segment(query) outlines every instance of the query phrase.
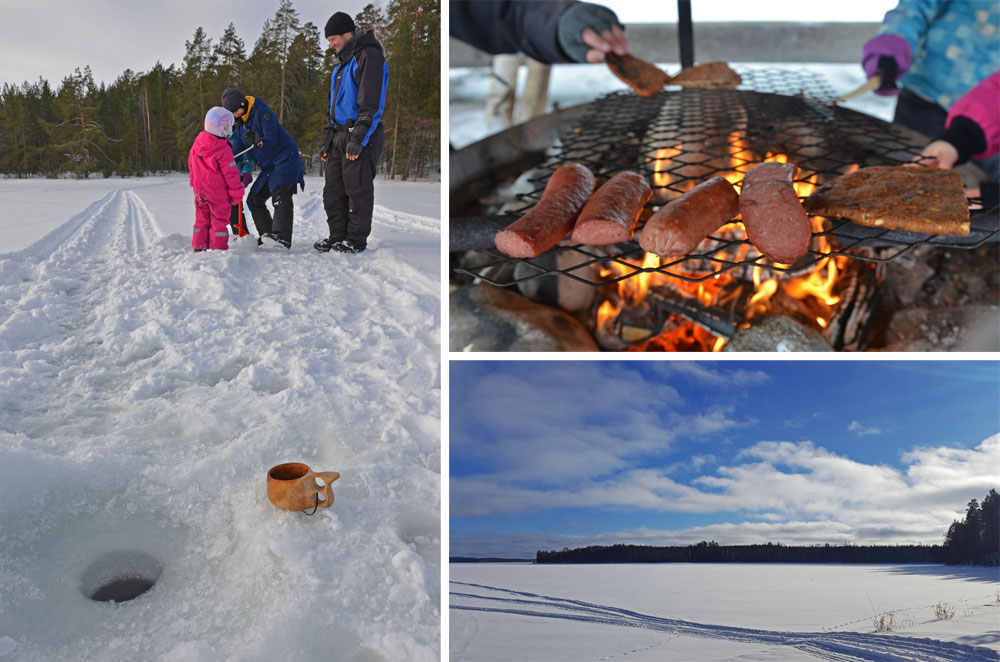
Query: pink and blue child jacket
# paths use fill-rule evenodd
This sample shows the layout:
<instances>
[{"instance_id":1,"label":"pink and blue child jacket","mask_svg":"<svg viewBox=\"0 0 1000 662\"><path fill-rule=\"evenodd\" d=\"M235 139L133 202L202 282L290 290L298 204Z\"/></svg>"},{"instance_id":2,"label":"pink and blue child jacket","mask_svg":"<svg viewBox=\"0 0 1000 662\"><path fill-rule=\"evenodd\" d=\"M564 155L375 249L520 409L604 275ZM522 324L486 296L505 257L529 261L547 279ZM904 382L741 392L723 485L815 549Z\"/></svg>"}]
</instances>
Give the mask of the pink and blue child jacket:
<instances>
[{"instance_id":1,"label":"pink and blue child jacket","mask_svg":"<svg viewBox=\"0 0 1000 662\"><path fill-rule=\"evenodd\" d=\"M244 191L235 162L230 142L225 138L221 138L202 130L196 138L189 154L189 181L195 192L215 204L230 206L238 203L242 200Z\"/></svg>"}]
</instances>

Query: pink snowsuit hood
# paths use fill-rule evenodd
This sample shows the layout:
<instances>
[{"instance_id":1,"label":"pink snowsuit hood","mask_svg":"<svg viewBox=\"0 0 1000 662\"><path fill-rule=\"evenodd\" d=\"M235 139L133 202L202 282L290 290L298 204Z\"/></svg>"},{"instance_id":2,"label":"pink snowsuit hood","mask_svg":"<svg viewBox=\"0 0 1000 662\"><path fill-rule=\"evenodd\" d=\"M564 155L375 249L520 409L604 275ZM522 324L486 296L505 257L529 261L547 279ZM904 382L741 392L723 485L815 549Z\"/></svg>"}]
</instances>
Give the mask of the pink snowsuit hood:
<instances>
[{"instance_id":1,"label":"pink snowsuit hood","mask_svg":"<svg viewBox=\"0 0 1000 662\"><path fill-rule=\"evenodd\" d=\"M243 189L230 143L227 139L215 136L205 131L201 131L196 138L189 153L189 182L196 192L213 202L231 205L239 203L243 197Z\"/></svg>"}]
</instances>

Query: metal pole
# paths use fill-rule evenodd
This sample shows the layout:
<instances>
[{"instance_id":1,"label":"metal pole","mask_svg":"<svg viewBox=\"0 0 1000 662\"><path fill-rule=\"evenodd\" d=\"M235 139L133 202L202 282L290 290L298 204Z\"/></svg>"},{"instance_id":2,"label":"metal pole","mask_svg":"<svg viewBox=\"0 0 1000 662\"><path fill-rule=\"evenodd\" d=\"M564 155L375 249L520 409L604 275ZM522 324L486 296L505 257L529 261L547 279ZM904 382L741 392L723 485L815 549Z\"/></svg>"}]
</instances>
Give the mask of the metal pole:
<instances>
[{"instance_id":1,"label":"metal pole","mask_svg":"<svg viewBox=\"0 0 1000 662\"><path fill-rule=\"evenodd\" d=\"M691 0L678 0L678 34L680 53L680 62L683 69L694 65L693 31L691 13Z\"/></svg>"}]
</instances>

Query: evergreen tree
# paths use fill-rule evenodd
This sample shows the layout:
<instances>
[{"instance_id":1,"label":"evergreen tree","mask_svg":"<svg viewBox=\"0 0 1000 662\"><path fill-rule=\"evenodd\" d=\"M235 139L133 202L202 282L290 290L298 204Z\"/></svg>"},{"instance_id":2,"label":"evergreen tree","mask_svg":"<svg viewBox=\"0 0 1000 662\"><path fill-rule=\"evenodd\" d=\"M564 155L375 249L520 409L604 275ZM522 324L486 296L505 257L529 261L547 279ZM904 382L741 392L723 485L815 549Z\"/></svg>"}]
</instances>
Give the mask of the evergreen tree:
<instances>
[{"instance_id":1,"label":"evergreen tree","mask_svg":"<svg viewBox=\"0 0 1000 662\"><path fill-rule=\"evenodd\" d=\"M983 562L988 565L1000 565L1000 495L995 489L991 489L981 505L982 528Z\"/></svg>"},{"instance_id":2,"label":"evergreen tree","mask_svg":"<svg viewBox=\"0 0 1000 662\"><path fill-rule=\"evenodd\" d=\"M210 40L202 28L198 27L191 41L185 42L186 49L180 81L179 99L174 100L174 116L176 124L176 145L186 153L198 132L203 126L204 118L209 108L219 104L221 90L216 89L211 80L215 70L215 58Z\"/></svg>"},{"instance_id":3,"label":"evergreen tree","mask_svg":"<svg viewBox=\"0 0 1000 662\"><path fill-rule=\"evenodd\" d=\"M438 3L425 0L392 0L388 10L388 27L390 35L386 43L391 75L395 77L395 85L389 84L393 94L392 104L387 103L387 127L392 129L387 139L391 178L400 173L405 181L411 174L419 174L419 164L432 160L439 151L440 57L440 24Z\"/></svg>"},{"instance_id":4,"label":"evergreen tree","mask_svg":"<svg viewBox=\"0 0 1000 662\"><path fill-rule=\"evenodd\" d=\"M214 54L216 70L215 75L217 85L223 88L240 86L241 73L246 59L244 43L236 33L234 24L230 23L215 47Z\"/></svg>"},{"instance_id":5,"label":"evergreen tree","mask_svg":"<svg viewBox=\"0 0 1000 662\"><path fill-rule=\"evenodd\" d=\"M271 24L273 32L273 41L280 71L280 82L277 101L279 122L283 123L285 110L292 105L292 100L287 93L287 77L290 53L294 41L301 31L298 14L292 5L291 0L281 0L279 7Z\"/></svg>"},{"instance_id":6,"label":"evergreen tree","mask_svg":"<svg viewBox=\"0 0 1000 662\"><path fill-rule=\"evenodd\" d=\"M289 101L284 126L295 137L301 151L305 154L312 154L311 146L318 142L322 128L327 105L327 77L323 76L324 57L320 48L319 29L313 23L307 22L296 37L290 49L286 80L286 86Z\"/></svg>"},{"instance_id":7,"label":"evergreen tree","mask_svg":"<svg viewBox=\"0 0 1000 662\"><path fill-rule=\"evenodd\" d=\"M244 93L268 99L274 99L280 79L280 69L276 55L277 47L274 37L274 31L272 19L266 19L262 31L247 62L247 71L244 77L245 88L240 88Z\"/></svg>"},{"instance_id":8,"label":"evergreen tree","mask_svg":"<svg viewBox=\"0 0 1000 662\"><path fill-rule=\"evenodd\" d=\"M44 124L49 139L48 150L54 154L60 163L59 170L63 172L71 172L82 179L111 162L106 150L109 141L99 117L97 101L98 91L94 83L92 73L88 64L82 71L76 67L74 74L65 78L55 98L57 121Z\"/></svg>"},{"instance_id":9,"label":"evergreen tree","mask_svg":"<svg viewBox=\"0 0 1000 662\"><path fill-rule=\"evenodd\" d=\"M379 6L369 3L354 18L356 29L371 32L380 43L384 43L388 36L388 26L386 17Z\"/></svg>"}]
</instances>

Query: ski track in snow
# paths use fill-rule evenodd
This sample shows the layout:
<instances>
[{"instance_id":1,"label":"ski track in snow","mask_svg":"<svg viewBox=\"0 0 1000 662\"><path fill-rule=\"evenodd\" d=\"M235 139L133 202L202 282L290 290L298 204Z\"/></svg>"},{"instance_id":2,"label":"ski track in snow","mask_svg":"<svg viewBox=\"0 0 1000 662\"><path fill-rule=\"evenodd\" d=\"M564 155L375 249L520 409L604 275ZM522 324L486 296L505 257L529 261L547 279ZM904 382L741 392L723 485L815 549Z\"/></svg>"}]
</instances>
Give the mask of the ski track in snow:
<instances>
[{"instance_id":1,"label":"ski track in snow","mask_svg":"<svg viewBox=\"0 0 1000 662\"><path fill-rule=\"evenodd\" d=\"M658 617L616 607L478 584L452 581L452 586L462 586L487 592L483 594L451 590L452 609L475 612L488 612L645 629L676 635L733 641L741 643L788 646L820 659L841 662L984 662L1000 660L1000 655L989 649L930 639L857 632L787 632L697 623L683 620ZM483 607L472 604L455 604L455 599L487 604Z\"/></svg>"},{"instance_id":2,"label":"ski track in snow","mask_svg":"<svg viewBox=\"0 0 1000 662\"><path fill-rule=\"evenodd\" d=\"M232 241L230 251L191 252L189 234L166 234L142 198L142 188L124 183L21 251L0 256L0 660L133 660L214 662L223 660L328 659L436 661L439 657L440 328L440 221L376 206L370 250L357 255L319 254L311 244L327 233L320 191L296 195L294 246L290 252L258 248L253 240ZM164 562L164 575L151 592L126 606L96 605L79 595L79 573L91 560L110 549L139 549ZM318 471L339 470L335 505L310 517L275 509L263 490L268 466L302 460ZM190 199L186 179L165 184Z\"/></svg>"}]
</instances>

